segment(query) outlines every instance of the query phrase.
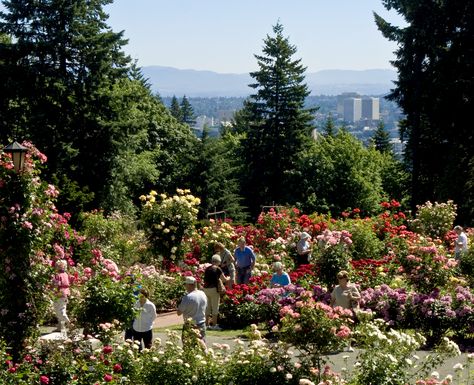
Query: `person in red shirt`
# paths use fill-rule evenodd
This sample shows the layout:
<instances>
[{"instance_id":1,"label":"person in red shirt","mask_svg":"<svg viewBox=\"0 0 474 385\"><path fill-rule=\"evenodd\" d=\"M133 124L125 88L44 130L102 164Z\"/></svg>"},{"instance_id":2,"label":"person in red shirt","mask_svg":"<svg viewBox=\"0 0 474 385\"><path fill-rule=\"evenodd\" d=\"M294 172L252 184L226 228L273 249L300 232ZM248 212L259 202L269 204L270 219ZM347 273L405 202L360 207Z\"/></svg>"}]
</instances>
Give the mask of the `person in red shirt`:
<instances>
[{"instance_id":1,"label":"person in red shirt","mask_svg":"<svg viewBox=\"0 0 474 385\"><path fill-rule=\"evenodd\" d=\"M67 266L67 262L64 260L58 260L55 265L56 273L53 278L53 284L55 296L54 304L53 304L55 313L58 320L58 326L56 331L62 332L64 330L66 323L69 327L70 321L67 315L66 309L67 305L68 297L70 293L69 289L70 285L69 276L66 271Z\"/></svg>"}]
</instances>

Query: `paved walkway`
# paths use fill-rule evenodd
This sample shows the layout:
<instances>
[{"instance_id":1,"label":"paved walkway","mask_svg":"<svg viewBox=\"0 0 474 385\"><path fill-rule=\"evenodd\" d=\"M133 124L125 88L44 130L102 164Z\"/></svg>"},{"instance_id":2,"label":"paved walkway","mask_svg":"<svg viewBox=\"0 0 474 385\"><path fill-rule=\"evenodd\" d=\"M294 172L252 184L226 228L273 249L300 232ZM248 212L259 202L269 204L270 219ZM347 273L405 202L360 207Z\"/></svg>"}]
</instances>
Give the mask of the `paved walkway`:
<instances>
[{"instance_id":1,"label":"paved walkway","mask_svg":"<svg viewBox=\"0 0 474 385\"><path fill-rule=\"evenodd\" d=\"M154 322L154 328L164 328L173 326L177 325L181 325L184 323L183 318L182 316L178 316L175 310L171 312L163 313L158 314L156 319Z\"/></svg>"}]
</instances>

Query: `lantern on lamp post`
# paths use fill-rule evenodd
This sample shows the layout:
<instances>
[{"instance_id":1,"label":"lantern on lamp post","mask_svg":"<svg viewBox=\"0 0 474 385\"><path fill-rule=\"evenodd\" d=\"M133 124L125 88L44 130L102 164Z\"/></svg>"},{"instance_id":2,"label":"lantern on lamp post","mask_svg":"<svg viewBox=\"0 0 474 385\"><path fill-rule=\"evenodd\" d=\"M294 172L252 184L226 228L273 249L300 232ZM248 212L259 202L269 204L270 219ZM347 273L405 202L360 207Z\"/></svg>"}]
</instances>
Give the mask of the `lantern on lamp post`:
<instances>
[{"instance_id":1,"label":"lantern on lamp post","mask_svg":"<svg viewBox=\"0 0 474 385\"><path fill-rule=\"evenodd\" d=\"M5 147L4 150L5 153L10 153L12 157L12 159L14 166L15 172L19 173L23 171L25 162L25 156L28 149L17 142L15 140L15 142Z\"/></svg>"}]
</instances>

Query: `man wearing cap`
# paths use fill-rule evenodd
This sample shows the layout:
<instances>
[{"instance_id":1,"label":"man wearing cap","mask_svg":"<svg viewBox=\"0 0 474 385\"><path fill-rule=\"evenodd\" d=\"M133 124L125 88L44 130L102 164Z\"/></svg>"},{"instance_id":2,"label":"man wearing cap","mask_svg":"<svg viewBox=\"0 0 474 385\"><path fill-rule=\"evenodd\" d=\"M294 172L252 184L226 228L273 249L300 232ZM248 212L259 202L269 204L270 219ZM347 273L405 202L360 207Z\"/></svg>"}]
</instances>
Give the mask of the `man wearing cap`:
<instances>
[{"instance_id":1,"label":"man wearing cap","mask_svg":"<svg viewBox=\"0 0 474 385\"><path fill-rule=\"evenodd\" d=\"M195 325L199 331L201 339L205 340L206 324L206 318L207 298L204 292L197 289L197 283L195 277L188 276L185 280L185 284L187 293L183 297L179 305L178 304L177 315L183 315L185 323L191 318L193 325Z\"/></svg>"},{"instance_id":2,"label":"man wearing cap","mask_svg":"<svg viewBox=\"0 0 474 385\"><path fill-rule=\"evenodd\" d=\"M302 232L300 235L300 240L297 244L297 254L298 254L295 262L297 267L304 264L309 264L309 260L311 256L311 236L306 232Z\"/></svg>"},{"instance_id":3,"label":"man wearing cap","mask_svg":"<svg viewBox=\"0 0 474 385\"><path fill-rule=\"evenodd\" d=\"M246 241L244 237L243 237L238 240L238 246L234 252L234 256L236 261L236 265L237 271L236 278L237 284L247 284L250 278L256 261L256 257L252 249L248 246L246 246Z\"/></svg>"}]
</instances>

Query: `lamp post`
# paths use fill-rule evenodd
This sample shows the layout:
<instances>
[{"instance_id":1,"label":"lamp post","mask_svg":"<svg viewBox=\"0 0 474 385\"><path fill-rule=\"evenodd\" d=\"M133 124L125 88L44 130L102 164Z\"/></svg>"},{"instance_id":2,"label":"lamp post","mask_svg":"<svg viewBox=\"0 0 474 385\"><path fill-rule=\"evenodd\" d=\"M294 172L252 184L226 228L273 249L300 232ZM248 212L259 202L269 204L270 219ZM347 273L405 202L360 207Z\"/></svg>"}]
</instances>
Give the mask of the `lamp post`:
<instances>
[{"instance_id":1,"label":"lamp post","mask_svg":"<svg viewBox=\"0 0 474 385\"><path fill-rule=\"evenodd\" d=\"M14 168L16 173L22 172L24 168L25 158L26 153L28 149L17 142L15 140L15 142L5 147L4 150L5 153L10 153L12 157L13 165L14 163Z\"/></svg>"}]
</instances>

